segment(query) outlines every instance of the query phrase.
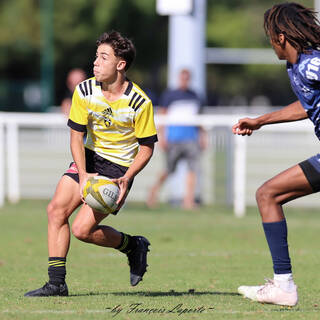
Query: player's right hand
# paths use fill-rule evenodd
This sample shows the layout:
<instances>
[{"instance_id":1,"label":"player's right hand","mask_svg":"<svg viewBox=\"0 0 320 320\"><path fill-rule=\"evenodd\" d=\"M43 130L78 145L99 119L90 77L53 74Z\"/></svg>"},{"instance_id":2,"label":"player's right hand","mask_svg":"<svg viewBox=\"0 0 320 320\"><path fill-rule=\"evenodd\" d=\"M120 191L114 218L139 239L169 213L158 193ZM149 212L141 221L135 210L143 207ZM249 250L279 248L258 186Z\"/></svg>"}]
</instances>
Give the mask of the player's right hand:
<instances>
[{"instance_id":1,"label":"player's right hand","mask_svg":"<svg viewBox=\"0 0 320 320\"><path fill-rule=\"evenodd\" d=\"M88 179L93 176L97 176L99 174L97 173L85 173L81 175L79 173L79 179L80 195L81 199L84 204L85 202L83 195L83 190L85 186Z\"/></svg>"},{"instance_id":2,"label":"player's right hand","mask_svg":"<svg viewBox=\"0 0 320 320\"><path fill-rule=\"evenodd\" d=\"M258 130L261 126L258 121L257 119L247 118L242 118L244 119L240 119L237 124L235 124L232 128L232 132L235 134L245 136L243 135L247 135L250 136L254 130Z\"/></svg>"}]
</instances>

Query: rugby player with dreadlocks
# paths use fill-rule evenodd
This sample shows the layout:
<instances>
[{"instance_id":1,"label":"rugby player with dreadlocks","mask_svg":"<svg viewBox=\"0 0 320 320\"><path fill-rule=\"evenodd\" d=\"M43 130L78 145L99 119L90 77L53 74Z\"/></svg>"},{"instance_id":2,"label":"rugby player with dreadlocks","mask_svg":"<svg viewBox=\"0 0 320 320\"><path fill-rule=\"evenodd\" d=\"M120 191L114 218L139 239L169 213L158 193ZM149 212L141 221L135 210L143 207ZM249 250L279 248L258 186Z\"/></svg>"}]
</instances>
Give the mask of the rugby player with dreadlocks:
<instances>
[{"instance_id":1,"label":"rugby player with dreadlocks","mask_svg":"<svg viewBox=\"0 0 320 320\"><path fill-rule=\"evenodd\" d=\"M281 3L274 6L264 13L264 25L265 31L275 52L279 59L287 61L287 69L292 88L298 100L277 111L265 114L256 118L247 118L241 119L232 128L234 134L250 136L253 132L265 125L302 120L308 118L314 123L316 137L320 138L320 28L314 11L296 3ZM280 173L263 184L256 192L256 199L262 219L262 223L273 261L274 276L273 280L267 280L266 284L261 286L242 286L238 288L239 293L250 299L263 303L270 303L279 305L294 306L298 301L297 287L293 280L291 263L288 249L287 234L287 226L282 206L291 200L320 191L320 153Z\"/></svg>"}]
</instances>

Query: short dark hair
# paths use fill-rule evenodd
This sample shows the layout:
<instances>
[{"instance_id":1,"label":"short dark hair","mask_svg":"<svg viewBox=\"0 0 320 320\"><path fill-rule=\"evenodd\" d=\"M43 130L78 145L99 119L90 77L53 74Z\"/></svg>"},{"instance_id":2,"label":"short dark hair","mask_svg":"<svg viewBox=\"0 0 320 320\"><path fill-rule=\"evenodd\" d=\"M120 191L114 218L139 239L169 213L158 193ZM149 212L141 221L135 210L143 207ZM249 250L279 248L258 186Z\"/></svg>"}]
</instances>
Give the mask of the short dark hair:
<instances>
[{"instance_id":1,"label":"short dark hair","mask_svg":"<svg viewBox=\"0 0 320 320\"><path fill-rule=\"evenodd\" d=\"M135 58L136 54L136 50L131 40L127 38L122 36L119 32L115 31L109 31L111 32L106 32L101 35L96 42L97 47L98 47L102 44L109 44L112 48L116 57L119 57L125 60L126 62L125 70L128 70Z\"/></svg>"},{"instance_id":2,"label":"short dark hair","mask_svg":"<svg viewBox=\"0 0 320 320\"><path fill-rule=\"evenodd\" d=\"M314 11L294 2L287 3L276 4L264 13L264 28L266 33L272 41L278 41L278 35L282 33L290 44L296 49L298 53L307 53L311 48L315 49L319 49L320 45L320 27Z\"/></svg>"}]
</instances>

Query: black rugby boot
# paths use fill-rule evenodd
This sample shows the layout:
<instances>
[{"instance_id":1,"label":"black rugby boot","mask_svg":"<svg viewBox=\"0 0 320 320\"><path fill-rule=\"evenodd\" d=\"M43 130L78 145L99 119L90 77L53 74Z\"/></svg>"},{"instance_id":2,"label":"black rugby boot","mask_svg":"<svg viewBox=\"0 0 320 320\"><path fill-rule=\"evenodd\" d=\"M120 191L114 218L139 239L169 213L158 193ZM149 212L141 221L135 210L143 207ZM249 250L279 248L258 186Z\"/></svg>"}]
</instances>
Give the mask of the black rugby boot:
<instances>
[{"instance_id":1,"label":"black rugby boot","mask_svg":"<svg viewBox=\"0 0 320 320\"><path fill-rule=\"evenodd\" d=\"M66 283L62 284L61 284L58 286L51 284L47 282L44 286L38 289L31 291L27 292L24 296L29 297L38 297L57 296L68 296L68 288Z\"/></svg>"},{"instance_id":2,"label":"black rugby boot","mask_svg":"<svg viewBox=\"0 0 320 320\"><path fill-rule=\"evenodd\" d=\"M150 244L150 243L145 237L141 236L133 236L137 243L137 247L133 250L127 254L129 266L130 266L130 282L132 286L136 286L142 279L144 274L145 274L147 266L147 254L149 250L148 248Z\"/></svg>"}]
</instances>

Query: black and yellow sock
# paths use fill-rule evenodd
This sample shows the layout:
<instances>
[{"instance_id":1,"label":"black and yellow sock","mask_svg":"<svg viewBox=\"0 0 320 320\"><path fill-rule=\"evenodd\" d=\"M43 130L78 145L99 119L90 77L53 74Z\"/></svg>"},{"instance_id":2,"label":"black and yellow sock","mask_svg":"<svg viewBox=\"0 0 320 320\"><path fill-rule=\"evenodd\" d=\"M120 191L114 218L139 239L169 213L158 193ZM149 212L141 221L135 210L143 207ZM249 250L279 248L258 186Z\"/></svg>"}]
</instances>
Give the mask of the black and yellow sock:
<instances>
[{"instance_id":1,"label":"black and yellow sock","mask_svg":"<svg viewBox=\"0 0 320 320\"><path fill-rule=\"evenodd\" d=\"M127 254L129 253L137 247L137 243L135 239L131 236L127 234L121 232L122 238L121 242L119 246L114 249L116 249L123 253Z\"/></svg>"},{"instance_id":2,"label":"black and yellow sock","mask_svg":"<svg viewBox=\"0 0 320 320\"><path fill-rule=\"evenodd\" d=\"M62 257L49 257L48 263L48 267L49 283L58 286L65 283L66 269L66 258Z\"/></svg>"}]
</instances>

